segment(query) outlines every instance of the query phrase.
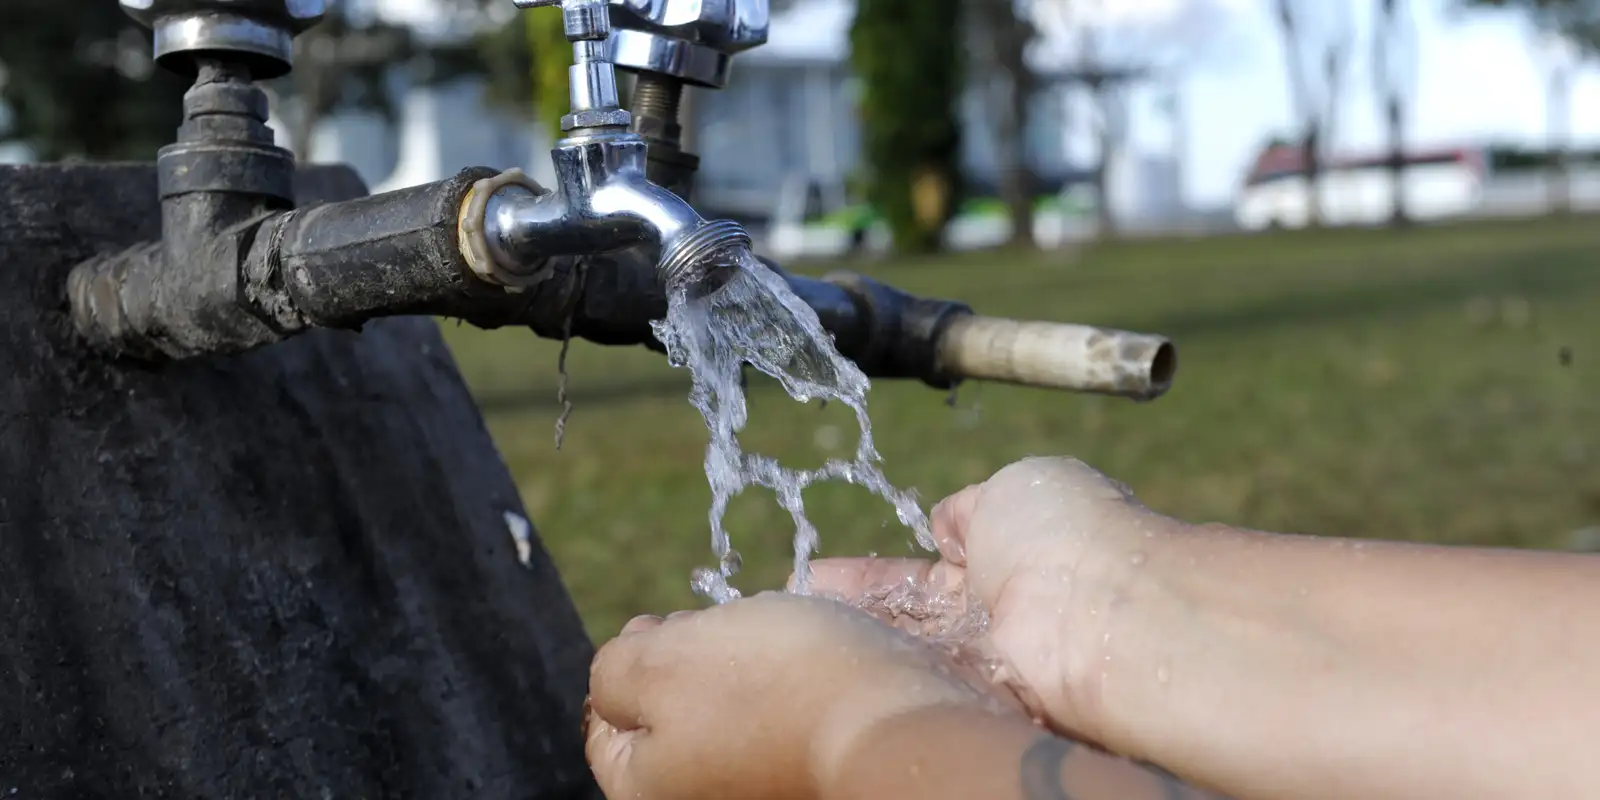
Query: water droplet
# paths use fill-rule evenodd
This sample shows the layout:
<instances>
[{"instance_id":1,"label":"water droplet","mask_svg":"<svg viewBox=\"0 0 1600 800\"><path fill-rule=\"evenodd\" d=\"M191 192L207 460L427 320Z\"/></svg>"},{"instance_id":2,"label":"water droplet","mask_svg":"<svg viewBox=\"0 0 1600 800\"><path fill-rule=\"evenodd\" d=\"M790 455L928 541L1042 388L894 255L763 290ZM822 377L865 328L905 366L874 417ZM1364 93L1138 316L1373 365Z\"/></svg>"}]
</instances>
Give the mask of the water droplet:
<instances>
[{"instance_id":1,"label":"water droplet","mask_svg":"<svg viewBox=\"0 0 1600 800\"><path fill-rule=\"evenodd\" d=\"M724 575L729 576L736 575L742 568L742 555L736 550L731 549L727 553L721 560L721 568Z\"/></svg>"},{"instance_id":2,"label":"water droplet","mask_svg":"<svg viewBox=\"0 0 1600 800\"><path fill-rule=\"evenodd\" d=\"M1156 676L1159 683L1166 684L1170 681L1170 669L1164 664L1157 668Z\"/></svg>"},{"instance_id":3,"label":"water droplet","mask_svg":"<svg viewBox=\"0 0 1600 800\"><path fill-rule=\"evenodd\" d=\"M1142 552L1134 552L1130 558L1130 563L1134 566L1140 566L1146 562L1146 555Z\"/></svg>"}]
</instances>

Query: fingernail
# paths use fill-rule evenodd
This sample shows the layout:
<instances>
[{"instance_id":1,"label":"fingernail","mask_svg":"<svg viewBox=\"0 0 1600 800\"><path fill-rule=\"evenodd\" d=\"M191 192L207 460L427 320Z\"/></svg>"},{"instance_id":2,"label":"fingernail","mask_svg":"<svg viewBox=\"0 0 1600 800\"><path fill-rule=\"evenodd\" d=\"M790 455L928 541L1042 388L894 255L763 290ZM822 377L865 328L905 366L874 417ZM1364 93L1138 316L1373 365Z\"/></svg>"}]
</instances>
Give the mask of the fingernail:
<instances>
[{"instance_id":1,"label":"fingernail","mask_svg":"<svg viewBox=\"0 0 1600 800\"><path fill-rule=\"evenodd\" d=\"M626 634L635 632L652 626L652 623L658 623L662 621L660 617L646 614L634 617L623 626L622 633Z\"/></svg>"}]
</instances>

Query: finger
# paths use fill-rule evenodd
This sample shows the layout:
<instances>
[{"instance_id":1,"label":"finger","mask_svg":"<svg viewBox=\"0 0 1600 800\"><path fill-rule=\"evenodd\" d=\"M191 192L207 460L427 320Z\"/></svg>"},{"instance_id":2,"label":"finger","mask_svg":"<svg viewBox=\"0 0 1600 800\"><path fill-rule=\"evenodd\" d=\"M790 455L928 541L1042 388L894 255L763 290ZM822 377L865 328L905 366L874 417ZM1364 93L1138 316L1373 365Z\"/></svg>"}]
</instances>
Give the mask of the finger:
<instances>
[{"instance_id":1,"label":"finger","mask_svg":"<svg viewBox=\"0 0 1600 800\"><path fill-rule=\"evenodd\" d=\"M638 769L642 762L648 762L648 732L641 730L622 730L599 717L598 713L591 710L588 717L589 723L586 727L585 751L587 761L605 797L632 798L649 796ZM641 752L647 757L641 759Z\"/></svg>"},{"instance_id":2,"label":"finger","mask_svg":"<svg viewBox=\"0 0 1600 800\"><path fill-rule=\"evenodd\" d=\"M635 617L625 624L621 631L622 634L629 634L651 629L660 626L663 622L662 618L654 615L641 615Z\"/></svg>"},{"instance_id":3,"label":"finger","mask_svg":"<svg viewBox=\"0 0 1600 800\"><path fill-rule=\"evenodd\" d=\"M833 596L849 601L854 601L870 593L907 581L922 584L926 582L934 562L925 559L901 558L830 558L812 562L812 591L818 595ZM794 589L795 577L791 576L789 584L790 591Z\"/></svg>"},{"instance_id":4,"label":"finger","mask_svg":"<svg viewBox=\"0 0 1600 800\"><path fill-rule=\"evenodd\" d=\"M943 559L957 565L966 566L966 541L969 524L983 490L983 484L976 484L967 487L943 500L934 507L931 517L931 529L940 554Z\"/></svg>"},{"instance_id":5,"label":"finger","mask_svg":"<svg viewBox=\"0 0 1600 800\"><path fill-rule=\"evenodd\" d=\"M671 646L668 638L662 635L662 620L651 618L635 618L622 634L603 645L592 660L590 672L590 700L593 710L603 719L622 731L649 727L647 710L655 694L667 690L666 683L671 679L666 670L673 660L663 655L662 649Z\"/></svg>"},{"instance_id":6,"label":"finger","mask_svg":"<svg viewBox=\"0 0 1600 800\"><path fill-rule=\"evenodd\" d=\"M696 789L704 787L704 756L695 739L684 740L680 734L641 730L621 730L597 718L590 726L585 742L586 758L604 797L647 800L701 796Z\"/></svg>"}]
</instances>

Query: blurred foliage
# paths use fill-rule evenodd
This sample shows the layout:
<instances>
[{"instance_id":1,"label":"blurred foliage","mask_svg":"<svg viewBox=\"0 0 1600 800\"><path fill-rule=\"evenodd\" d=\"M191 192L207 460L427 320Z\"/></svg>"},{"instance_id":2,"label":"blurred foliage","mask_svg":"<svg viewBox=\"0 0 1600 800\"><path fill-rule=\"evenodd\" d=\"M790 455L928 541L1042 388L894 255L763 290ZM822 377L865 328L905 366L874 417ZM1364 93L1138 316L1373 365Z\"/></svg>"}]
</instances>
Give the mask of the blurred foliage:
<instances>
[{"instance_id":1,"label":"blurred foliage","mask_svg":"<svg viewBox=\"0 0 1600 800\"><path fill-rule=\"evenodd\" d=\"M0 142L28 144L40 160L83 158L106 160L151 160L159 147L171 140L181 118L181 99L187 84L176 76L154 69L150 61L150 34L121 12L115 0L3 0L0 4L0 100L10 111L0 122Z\"/></svg>"},{"instance_id":2,"label":"blurred foliage","mask_svg":"<svg viewBox=\"0 0 1600 800\"><path fill-rule=\"evenodd\" d=\"M851 63L861 87L859 106L863 143L863 159L869 170L868 198L884 215L893 234L896 249L903 252L930 251L939 248L942 227L957 206L961 136L958 109L965 83L960 0L860 0L851 31Z\"/></svg>"},{"instance_id":3,"label":"blurred foliage","mask_svg":"<svg viewBox=\"0 0 1600 800\"><path fill-rule=\"evenodd\" d=\"M523 117L534 116L553 135L559 135L559 120L569 109L567 68L572 65L572 46L565 38L562 13L536 10L522 13L508 24L491 29L478 38L478 50L482 56L487 83L486 96L493 105Z\"/></svg>"},{"instance_id":4,"label":"blurred foliage","mask_svg":"<svg viewBox=\"0 0 1600 800\"><path fill-rule=\"evenodd\" d=\"M1562 35L1590 55L1600 52L1600 0L1456 0L1461 7L1475 9L1498 9L1527 13L1537 26L1548 31Z\"/></svg>"},{"instance_id":5,"label":"blurred foliage","mask_svg":"<svg viewBox=\"0 0 1600 800\"><path fill-rule=\"evenodd\" d=\"M152 160L160 146L174 140L187 81L152 64L150 32L122 13L116 0L0 0L0 143L25 143L39 160ZM281 101L292 102L297 113L288 116L294 149L304 153L312 125L329 114L350 108L374 111L392 120L398 114L397 79L427 84L485 71L485 55L473 40L422 40L406 27L345 13L346 3L334 1L323 21L296 39L295 70L288 76L266 84ZM479 14L492 0L448 0L451 14ZM522 15L554 19L559 27L560 14Z\"/></svg>"},{"instance_id":6,"label":"blurred foliage","mask_svg":"<svg viewBox=\"0 0 1600 800\"><path fill-rule=\"evenodd\" d=\"M310 153L310 137L316 125L327 116L345 108L374 111L393 123L398 117L399 98L395 97L390 79L392 65L410 62L422 48L408 28L373 21L358 25L345 14L345 3L333 2L322 22L295 38L294 70L287 76L267 83L280 101L291 100L298 103L291 128L289 147L303 157Z\"/></svg>"}]
</instances>

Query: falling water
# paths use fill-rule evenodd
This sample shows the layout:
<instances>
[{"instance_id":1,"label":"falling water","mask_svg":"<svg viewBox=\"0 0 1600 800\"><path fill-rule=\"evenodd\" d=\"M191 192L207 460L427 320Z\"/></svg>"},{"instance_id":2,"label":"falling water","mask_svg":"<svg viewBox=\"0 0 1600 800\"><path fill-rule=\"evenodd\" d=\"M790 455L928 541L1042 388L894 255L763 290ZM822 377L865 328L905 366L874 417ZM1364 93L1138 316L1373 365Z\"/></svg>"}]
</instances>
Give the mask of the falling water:
<instances>
[{"instance_id":1,"label":"falling water","mask_svg":"<svg viewBox=\"0 0 1600 800\"><path fill-rule=\"evenodd\" d=\"M784 278L766 267L741 246L718 253L715 264L726 266L727 283L708 293L693 286L670 286L666 319L652 323L657 338L665 344L671 364L689 369L692 376L691 403L701 412L711 433L704 466L713 493L709 516L716 567L695 570L694 591L722 604L740 596L727 580L740 568L740 559L722 522L729 501L749 486L769 487L795 523L794 568L797 593L809 593L810 561L818 546L818 533L806 516L801 493L820 480L839 479L865 487L894 505L900 522L913 530L924 549L935 549L926 517L912 493L894 488L881 473L866 405L869 380L854 363L840 355L813 310L792 292ZM737 436L748 420L741 365L748 364L777 379L796 401L838 400L854 411L862 434L853 460L832 459L813 471L786 468L769 456L743 452Z\"/></svg>"}]
</instances>

